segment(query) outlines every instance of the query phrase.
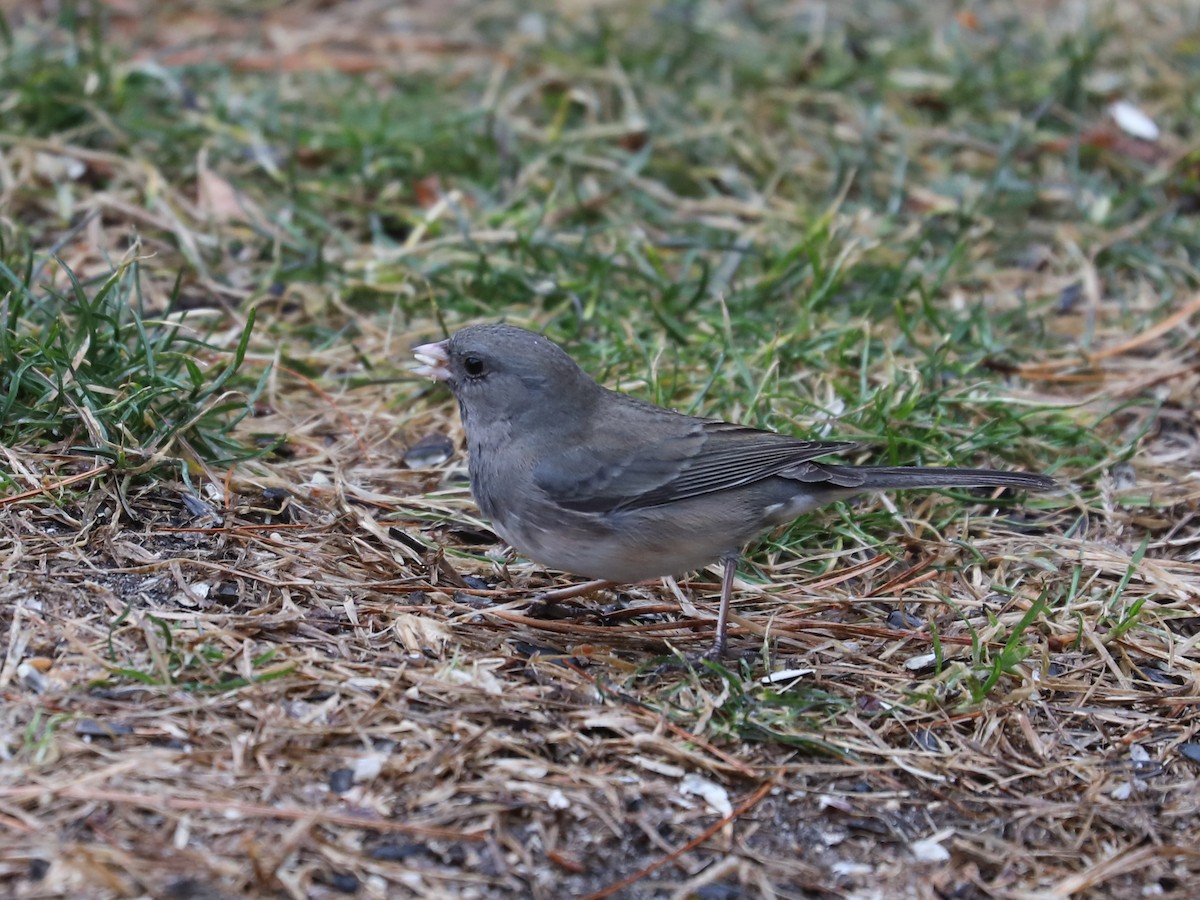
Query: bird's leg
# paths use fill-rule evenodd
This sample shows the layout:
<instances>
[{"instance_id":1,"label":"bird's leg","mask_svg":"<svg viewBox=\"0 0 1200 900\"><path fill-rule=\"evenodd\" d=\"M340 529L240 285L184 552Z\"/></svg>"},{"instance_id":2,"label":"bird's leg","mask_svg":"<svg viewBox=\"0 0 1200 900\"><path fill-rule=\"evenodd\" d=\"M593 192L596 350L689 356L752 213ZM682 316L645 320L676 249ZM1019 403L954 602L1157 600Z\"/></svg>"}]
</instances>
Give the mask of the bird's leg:
<instances>
[{"instance_id":1,"label":"bird's leg","mask_svg":"<svg viewBox=\"0 0 1200 900\"><path fill-rule=\"evenodd\" d=\"M722 557L723 569L721 599L719 609L714 642L703 654L689 654L678 661L666 663L654 670L658 674L699 665L707 660L719 661L725 657L727 648L727 630L733 583L739 558L738 554Z\"/></svg>"},{"instance_id":2,"label":"bird's leg","mask_svg":"<svg viewBox=\"0 0 1200 900\"><path fill-rule=\"evenodd\" d=\"M536 595L530 605L527 614L534 618L545 617L558 618L568 614L556 606L562 601L582 596L616 585L609 580L594 580L549 591Z\"/></svg>"},{"instance_id":3,"label":"bird's leg","mask_svg":"<svg viewBox=\"0 0 1200 900\"><path fill-rule=\"evenodd\" d=\"M568 586L538 594L535 600L545 603L553 603L585 595L614 586L615 582L601 579Z\"/></svg>"},{"instance_id":4,"label":"bird's leg","mask_svg":"<svg viewBox=\"0 0 1200 900\"><path fill-rule=\"evenodd\" d=\"M727 636L728 620L732 591L739 555L734 554L723 558L723 572L721 594L715 637L713 644L704 654L704 658L715 660L719 660L725 656L727 645Z\"/></svg>"}]
</instances>

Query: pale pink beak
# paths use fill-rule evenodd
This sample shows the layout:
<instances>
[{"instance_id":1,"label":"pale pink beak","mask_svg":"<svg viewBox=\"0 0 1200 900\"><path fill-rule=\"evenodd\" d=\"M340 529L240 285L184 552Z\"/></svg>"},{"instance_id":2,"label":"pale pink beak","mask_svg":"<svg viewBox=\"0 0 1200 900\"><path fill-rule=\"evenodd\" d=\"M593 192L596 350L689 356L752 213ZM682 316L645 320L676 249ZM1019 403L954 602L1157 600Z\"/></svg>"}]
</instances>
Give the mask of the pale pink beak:
<instances>
[{"instance_id":1,"label":"pale pink beak","mask_svg":"<svg viewBox=\"0 0 1200 900\"><path fill-rule=\"evenodd\" d=\"M450 357L447 348L447 341L419 345L413 349L413 354L421 365L414 368L413 373L441 381L447 381L452 377L449 368Z\"/></svg>"}]
</instances>

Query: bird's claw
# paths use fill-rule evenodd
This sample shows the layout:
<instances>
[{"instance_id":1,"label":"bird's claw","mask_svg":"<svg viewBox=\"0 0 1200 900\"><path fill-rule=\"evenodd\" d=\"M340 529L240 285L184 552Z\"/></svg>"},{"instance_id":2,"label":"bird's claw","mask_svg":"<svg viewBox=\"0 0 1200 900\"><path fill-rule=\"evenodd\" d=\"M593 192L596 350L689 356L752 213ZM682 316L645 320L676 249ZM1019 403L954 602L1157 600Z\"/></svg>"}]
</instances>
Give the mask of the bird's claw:
<instances>
[{"instance_id":1,"label":"bird's claw","mask_svg":"<svg viewBox=\"0 0 1200 900\"><path fill-rule=\"evenodd\" d=\"M712 662L721 665L725 665L755 658L757 651L750 649L729 652L724 641L716 641L706 650L700 653L681 654L677 652L674 659L656 666L651 673L657 676L670 672L687 671L701 671L706 669L705 663Z\"/></svg>"},{"instance_id":2,"label":"bird's claw","mask_svg":"<svg viewBox=\"0 0 1200 900\"><path fill-rule=\"evenodd\" d=\"M524 612L529 618L555 620L577 617L578 611L554 598L548 598L544 595L536 595Z\"/></svg>"}]
</instances>

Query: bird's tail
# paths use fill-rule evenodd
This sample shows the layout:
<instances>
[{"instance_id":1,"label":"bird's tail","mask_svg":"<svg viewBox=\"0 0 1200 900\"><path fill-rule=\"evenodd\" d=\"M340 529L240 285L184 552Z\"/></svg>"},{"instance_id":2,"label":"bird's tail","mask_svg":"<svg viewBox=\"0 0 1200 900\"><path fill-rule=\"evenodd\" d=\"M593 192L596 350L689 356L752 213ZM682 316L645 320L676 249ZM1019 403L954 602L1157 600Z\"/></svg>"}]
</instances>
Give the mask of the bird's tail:
<instances>
[{"instance_id":1,"label":"bird's tail","mask_svg":"<svg viewBox=\"0 0 1200 900\"><path fill-rule=\"evenodd\" d=\"M820 466L834 476L832 481L864 491L877 490L952 487L972 488L1007 487L1041 492L1054 490L1059 486L1052 477L1032 473L963 468L951 468L847 466L824 464Z\"/></svg>"}]
</instances>

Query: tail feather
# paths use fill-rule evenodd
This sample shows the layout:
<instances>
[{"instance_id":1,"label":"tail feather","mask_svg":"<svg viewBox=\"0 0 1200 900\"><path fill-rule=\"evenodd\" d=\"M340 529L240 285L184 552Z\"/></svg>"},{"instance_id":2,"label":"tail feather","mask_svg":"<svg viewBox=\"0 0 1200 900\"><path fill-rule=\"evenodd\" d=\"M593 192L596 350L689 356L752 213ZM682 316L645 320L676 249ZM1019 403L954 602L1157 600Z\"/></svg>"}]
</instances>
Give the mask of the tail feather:
<instances>
[{"instance_id":1,"label":"tail feather","mask_svg":"<svg viewBox=\"0 0 1200 900\"><path fill-rule=\"evenodd\" d=\"M1033 491L1050 491L1057 488L1057 482L1051 477L1033 473L964 468L888 467L864 467L821 464L821 468L828 471L834 483L863 490L912 489L947 487L977 488L996 487L1009 487Z\"/></svg>"}]
</instances>

